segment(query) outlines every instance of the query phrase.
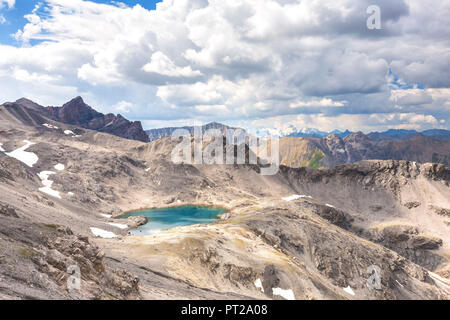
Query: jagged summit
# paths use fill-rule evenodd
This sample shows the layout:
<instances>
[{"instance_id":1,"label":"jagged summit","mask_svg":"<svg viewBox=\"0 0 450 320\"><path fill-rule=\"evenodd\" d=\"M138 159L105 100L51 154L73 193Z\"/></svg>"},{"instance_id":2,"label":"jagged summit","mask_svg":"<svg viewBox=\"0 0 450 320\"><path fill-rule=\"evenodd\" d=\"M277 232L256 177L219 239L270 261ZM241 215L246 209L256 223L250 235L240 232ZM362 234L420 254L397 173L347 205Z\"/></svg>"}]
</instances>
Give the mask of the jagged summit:
<instances>
[{"instance_id":1,"label":"jagged summit","mask_svg":"<svg viewBox=\"0 0 450 320\"><path fill-rule=\"evenodd\" d=\"M25 125L41 125L47 121L41 117L47 118L51 120L84 128L112 134L123 138L145 142L149 142L149 138L143 129L140 121L132 122L120 115L108 114L106 115L97 111L93 108L84 102L83 97L79 96L60 106L44 107L26 98L22 98L13 103L5 103L4 106L14 107L14 106L22 108L20 112L16 110L11 110L8 113Z\"/></svg>"},{"instance_id":2,"label":"jagged summit","mask_svg":"<svg viewBox=\"0 0 450 320\"><path fill-rule=\"evenodd\" d=\"M47 111L51 117L58 121L73 125L81 125L79 126L90 128L89 122L96 118L102 118L104 115L96 111L84 102L81 97L77 97L66 103L61 107L51 107L47 108Z\"/></svg>"}]
</instances>

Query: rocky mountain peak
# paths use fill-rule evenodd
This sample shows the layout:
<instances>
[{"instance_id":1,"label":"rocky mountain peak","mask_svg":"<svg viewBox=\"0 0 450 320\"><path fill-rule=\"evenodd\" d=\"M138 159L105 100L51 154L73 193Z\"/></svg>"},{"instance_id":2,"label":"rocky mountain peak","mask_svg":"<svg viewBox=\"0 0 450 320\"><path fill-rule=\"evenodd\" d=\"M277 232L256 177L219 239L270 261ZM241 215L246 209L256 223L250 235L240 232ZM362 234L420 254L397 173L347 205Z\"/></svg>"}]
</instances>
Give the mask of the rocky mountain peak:
<instances>
[{"instance_id":1,"label":"rocky mountain peak","mask_svg":"<svg viewBox=\"0 0 450 320\"><path fill-rule=\"evenodd\" d=\"M74 98L67 103L65 104L84 104L84 101L82 97L80 96L78 96Z\"/></svg>"},{"instance_id":2,"label":"rocky mountain peak","mask_svg":"<svg viewBox=\"0 0 450 320\"><path fill-rule=\"evenodd\" d=\"M19 107L25 110L19 113L15 112L14 117L19 117L19 120L23 123L40 126L46 121L51 120L84 128L112 134L123 138L145 142L149 141L148 137L139 121L133 122L128 120L121 115L116 115L112 114L104 115L85 103L82 97L78 96L61 106L56 106L44 107L26 98L22 98L13 103L5 103L4 106ZM26 117L22 115L31 113Z\"/></svg>"},{"instance_id":3,"label":"rocky mountain peak","mask_svg":"<svg viewBox=\"0 0 450 320\"><path fill-rule=\"evenodd\" d=\"M99 118L103 117L103 114L99 113L85 103L81 97L77 97L66 103L61 107L49 107L47 110L53 118L58 121L73 125L79 125L85 127L89 122L95 118Z\"/></svg>"},{"instance_id":4,"label":"rocky mountain peak","mask_svg":"<svg viewBox=\"0 0 450 320\"><path fill-rule=\"evenodd\" d=\"M364 132L358 131L360 132L353 133L349 135L344 138L344 142L349 143L357 143L370 142L371 140L368 136L363 133Z\"/></svg>"},{"instance_id":5,"label":"rocky mountain peak","mask_svg":"<svg viewBox=\"0 0 450 320\"><path fill-rule=\"evenodd\" d=\"M22 107L25 107L32 110L38 111L42 111L44 108L44 107L26 98L21 98L14 102L15 105L18 105Z\"/></svg>"}]
</instances>

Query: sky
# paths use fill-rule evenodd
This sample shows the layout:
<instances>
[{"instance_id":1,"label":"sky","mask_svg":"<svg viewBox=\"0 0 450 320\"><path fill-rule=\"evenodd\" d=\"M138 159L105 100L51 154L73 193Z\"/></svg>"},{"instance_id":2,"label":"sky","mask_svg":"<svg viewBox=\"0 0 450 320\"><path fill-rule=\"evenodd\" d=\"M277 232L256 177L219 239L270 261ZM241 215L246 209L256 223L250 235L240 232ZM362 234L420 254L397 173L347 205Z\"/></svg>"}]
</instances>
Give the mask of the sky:
<instances>
[{"instance_id":1,"label":"sky","mask_svg":"<svg viewBox=\"0 0 450 320\"><path fill-rule=\"evenodd\" d=\"M283 133L312 127L322 131L342 130L381 131L390 128L424 130L434 128L450 129L450 1L434 0L209 0L117 1L48 0L0 0L0 101L13 101L24 96L44 106L59 106L77 96L82 96L87 104L104 113L119 113L132 120L141 120L145 128L195 124L216 121L249 129ZM366 22L372 14L366 10L374 3L380 7L381 29L369 29Z\"/></svg>"}]
</instances>

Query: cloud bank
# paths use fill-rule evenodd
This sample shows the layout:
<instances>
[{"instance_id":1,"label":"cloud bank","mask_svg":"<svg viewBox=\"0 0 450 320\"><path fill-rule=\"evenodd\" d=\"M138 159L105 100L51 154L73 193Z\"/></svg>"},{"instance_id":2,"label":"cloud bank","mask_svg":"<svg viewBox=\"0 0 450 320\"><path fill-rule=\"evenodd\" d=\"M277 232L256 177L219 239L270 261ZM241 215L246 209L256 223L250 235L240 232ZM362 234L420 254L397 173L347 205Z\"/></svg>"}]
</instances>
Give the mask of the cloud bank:
<instances>
[{"instance_id":1,"label":"cloud bank","mask_svg":"<svg viewBox=\"0 0 450 320\"><path fill-rule=\"evenodd\" d=\"M26 96L45 104L62 103L74 96L81 95L92 105L104 112L127 112L127 117L144 120L144 124L155 126L192 120L207 121L213 120L249 126L283 127L291 125L329 130L345 126L350 129L367 130L391 127L424 129L432 127L449 128L450 102L450 5L449 1L380 0L382 30L367 29L367 8L374 3L369 0L311 0L307 1L291 0L165 0L157 5L157 10L148 10L138 5L131 7L77 0L48 0L42 2L25 17L29 22L14 35L20 46L0 45L0 89L9 100ZM3 6L14 6L14 1L0 1Z\"/></svg>"}]
</instances>

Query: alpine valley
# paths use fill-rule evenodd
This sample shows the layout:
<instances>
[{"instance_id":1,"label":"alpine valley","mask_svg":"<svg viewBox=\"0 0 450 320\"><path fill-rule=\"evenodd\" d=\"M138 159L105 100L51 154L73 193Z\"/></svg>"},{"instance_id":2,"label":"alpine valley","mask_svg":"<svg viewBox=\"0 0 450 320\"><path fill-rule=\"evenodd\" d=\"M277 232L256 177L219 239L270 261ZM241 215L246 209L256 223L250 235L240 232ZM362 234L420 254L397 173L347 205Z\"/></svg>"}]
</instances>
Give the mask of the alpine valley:
<instances>
[{"instance_id":1,"label":"alpine valley","mask_svg":"<svg viewBox=\"0 0 450 320\"><path fill-rule=\"evenodd\" d=\"M262 165L239 165L173 164L170 154L176 144L170 137L175 128L144 131L140 122L132 122L119 115L99 113L78 97L60 107L45 107L26 99L0 105L0 299L303 299L358 299L450 299L450 171L448 167L450 148L448 132L423 133L336 133L304 137L282 137L280 141L281 166L276 176L259 175ZM123 214L141 209L174 207L183 205L209 206L227 209L218 220L209 224L180 226L151 235L130 235L129 230L151 222L139 215L120 220ZM71 276L67 270L74 265L80 268L81 281L80 290L72 290L66 285ZM215 128L225 133L230 127L213 122L201 129ZM374 275L372 270L379 270L379 286L371 286L369 281Z\"/></svg>"}]
</instances>

